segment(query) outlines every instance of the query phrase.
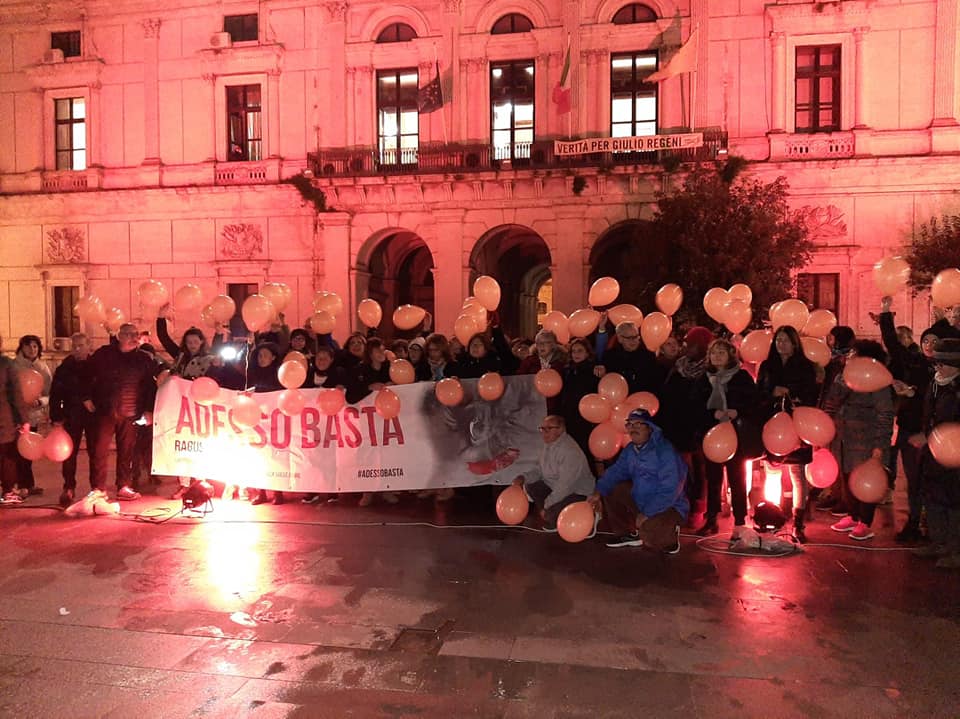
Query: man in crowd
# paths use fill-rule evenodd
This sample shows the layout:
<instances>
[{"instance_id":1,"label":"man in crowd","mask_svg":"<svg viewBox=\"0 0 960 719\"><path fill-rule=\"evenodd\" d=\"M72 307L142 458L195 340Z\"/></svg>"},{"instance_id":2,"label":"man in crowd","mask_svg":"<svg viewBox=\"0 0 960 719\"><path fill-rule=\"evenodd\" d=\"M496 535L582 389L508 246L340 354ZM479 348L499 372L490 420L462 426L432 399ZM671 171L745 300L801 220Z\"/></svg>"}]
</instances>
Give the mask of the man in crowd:
<instances>
[{"instance_id":1,"label":"man in crowd","mask_svg":"<svg viewBox=\"0 0 960 719\"><path fill-rule=\"evenodd\" d=\"M594 477L589 468L587 459L575 440L565 432L565 422L562 416L548 415L541 423L539 430L544 444L539 455L537 466L513 481L515 485L523 486L527 495L541 513L544 531L556 531L557 518L564 507L572 503L585 500L594 490Z\"/></svg>"},{"instance_id":2,"label":"man in crowd","mask_svg":"<svg viewBox=\"0 0 960 719\"><path fill-rule=\"evenodd\" d=\"M124 500L140 499L140 494L131 487L136 436L136 421L142 418L148 424L152 424L152 411L156 390L157 365L146 353L138 351L138 332L134 325L127 323L119 328L116 343L103 346L90 357L90 383L83 394L85 407L94 414L94 447L91 457L91 483L95 491L105 492L107 480L107 462L111 439L116 439L117 467L116 475L117 499Z\"/></svg>"},{"instance_id":3,"label":"man in crowd","mask_svg":"<svg viewBox=\"0 0 960 719\"><path fill-rule=\"evenodd\" d=\"M65 507L73 503L76 486L76 472L81 440L86 434L88 458L91 458L91 471L93 443L92 432L94 415L84 405L83 399L89 391L90 378L89 371L90 344L87 336L82 333L76 333L71 336L72 346L71 352L57 368L53 376L50 395L50 419L56 425L61 425L70 436L73 446L71 454L62 464L63 489L60 499L60 504Z\"/></svg>"},{"instance_id":4,"label":"man in crowd","mask_svg":"<svg viewBox=\"0 0 960 719\"><path fill-rule=\"evenodd\" d=\"M657 362L656 355L643 345L638 327L635 323L627 321L616 326L617 346L610 349L601 346L606 333L598 333L598 358L596 370L597 375L601 377L608 372L620 373L627 381L630 393L645 391L660 395L665 375L664 368Z\"/></svg>"},{"instance_id":5,"label":"man in crowd","mask_svg":"<svg viewBox=\"0 0 960 719\"><path fill-rule=\"evenodd\" d=\"M680 548L679 537L681 523L687 518L689 504L684 488L687 470L686 464L644 409L631 411L625 425L630 437L630 444L621 451L617 459L597 481L597 490L587 500L598 510L602 502L604 514L616 539L606 544L610 547L643 546L670 554L677 554Z\"/></svg>"}]
</instances>

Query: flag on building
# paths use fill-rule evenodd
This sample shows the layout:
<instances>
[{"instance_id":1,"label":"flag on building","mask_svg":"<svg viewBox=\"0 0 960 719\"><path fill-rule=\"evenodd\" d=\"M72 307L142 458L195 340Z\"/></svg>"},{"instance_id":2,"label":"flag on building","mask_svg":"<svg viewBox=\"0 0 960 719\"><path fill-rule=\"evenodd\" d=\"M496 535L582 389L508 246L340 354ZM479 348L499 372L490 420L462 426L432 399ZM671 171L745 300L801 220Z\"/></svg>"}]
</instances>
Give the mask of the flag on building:
<instances>
[{"instance_id":1,"label":"flag on building","mask_svg":"<svg viewBox=\"0 0 960 719\"><path fill-rule=\"evenodd\" d=\"M571 109L571 89L569 81L569 74L571 62L571 54L570 45L568 40L566 55L560 79L552 91L552 99L557 108L557 113L561 115L570 113Z\"/></svg>"},{"instance_id":2,"label":"flag on building","mask_svg":"<svg viewBox=\"0 0 960 719\"><path fill-rule=\"evenodd\" d=\"M679 75L695 71L698 57L699 29L694 29L688 39L663 67L646 78L644 82L658 82Z\"/></svg>"},{"instance_id":3,"label":"flag on building","mask_svg":"<svg viewBox=\"0 0 960 719\"><path fill-rule=\"evenodd\" d=\"M439 68L439 62L436 60L436 68L435 77L426 85L418 89L418 109L421 114L429 114L441 108L444 104L444 100Z\"/></svg>"}]
</instances>

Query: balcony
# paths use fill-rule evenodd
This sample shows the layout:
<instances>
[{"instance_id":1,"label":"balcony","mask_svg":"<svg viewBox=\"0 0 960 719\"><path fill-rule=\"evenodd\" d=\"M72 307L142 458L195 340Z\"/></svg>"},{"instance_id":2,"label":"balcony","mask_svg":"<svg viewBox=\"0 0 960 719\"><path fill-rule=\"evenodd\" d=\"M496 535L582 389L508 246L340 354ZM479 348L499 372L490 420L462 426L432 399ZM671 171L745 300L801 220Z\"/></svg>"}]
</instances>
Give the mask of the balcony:
<instances>
[{"instance_id":1,"label":"balcony","mask_svg":"<svg viewBox=\"0 0 960 719\"><path fill-rule=\"evenodd\" d=\"M727 133L717 130L703 130L704 144L700 148L647 152L601 153L560 157L555 155L553 140L538 141L531 143L515 143L512 148L494 147L488 144L463 144L423 143L417 148L385 152L382 157L376 147L332 148L308 154L308 164L316 177L348 177L385 175L467 173L514 169L560 169L584 167L607 167L637 165L657 166L669 157L675 157L682 162L706 161L715 159L719 151L727 149Z\"/></svg>"}]
</instances>

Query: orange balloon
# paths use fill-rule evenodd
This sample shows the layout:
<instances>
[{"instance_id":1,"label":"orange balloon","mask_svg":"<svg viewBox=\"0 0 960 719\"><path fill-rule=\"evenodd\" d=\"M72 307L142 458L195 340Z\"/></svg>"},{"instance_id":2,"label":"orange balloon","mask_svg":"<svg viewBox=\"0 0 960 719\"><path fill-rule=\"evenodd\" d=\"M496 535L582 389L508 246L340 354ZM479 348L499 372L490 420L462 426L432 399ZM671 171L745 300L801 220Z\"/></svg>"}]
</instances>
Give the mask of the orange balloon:
<instances>
[{"instance_id":1,"label":"orange balloon","mask_svg":"<svg viewBox=\"0 0 960 719\"><path fill-rule=\"evenodd\" d=\"M501 289L498 283L494 278L484 275L482 275L475 280L473 286L473 293L477 301L483 306L486 311L495 311L499 305L501 297Z\"/></svg>"},{"instance_id":2,"label":"orange balloon","mask_svg":"<svg viewBox=\"0 0 960 719\"><path fill-rule=\"evenodd\" d=\"M125 313L120 308L112 307L105 311L103 324L109 332L116 333L119 329L126 321Z\"/></svg>"},{"instance_id":3,"label":"orange balloon","mask_svg":"<svg viewBox=\"0 0 960 719\"><path fill-rule=\"evenodd\" d=\"M595 518L595 512L591 504L585 501L580 501L568 505L561 510L557 520L557 529L561 538L570 543L578 543L588 538L594 530Z\"/></svg>"},{"instance_id":4,"label":"orange balloon","mask_svg":"<svg viewBox=\"0 0 960 719\"><path fill-rule=\"evenodd\" d=\"M829 362L831 358L831 353L829 348L824 340L816 337L801 336L801 345L805 356L813 362L821 366L826 366Z\"/></svg>"},{"instance_id":5,"label":"orange balloon","mask_svg":"<svg viewBox=\"0 0 960 719\"><path fill-rule=\"evenodd\" d=\"M161 282L151 279L141 284L138 289L138 294L141 305L145 307L159 307L167 303L169 296L168 290Z\"/></svg>"},{"instance_id":6,"label":"orange balloon","mask_svg":"<svg viewBox=\"0 0 960 719\"><path fill-rule=\"evenodd\" d=\"M284 311L291 297L291 293L288 286L283 283L272 283L265 283L260 290L260 294L269 299L278 313Z\"/></svg>"},{"instance_id":7,"label":"orange balloon","mask_svg":"<svg viewBox=\"0 0 960 719\"><path fill-rule=\"evenodd\" d=\"M630 410L637 409L644 409L653 417L658 413L660 405L658 398L653 393L645 391L641 391L629 395L624 402Z\"/></svg>"},{"instance_id":8,"label":"orange balloon","mask_svg":"<svg viewBox=\"0 0 960 719\"><path fill-rule=\"evenodd\" d=\"M398 385L409 384L415 382L415 370L412 364L408 360L402 359L391 361L389 368L389 374L391 381Z\"/></svg>"},{"instance_id":9,"label":"orange balloon","mask_svg":"<svg viewBox=\"0 0 960 719\"><path fill-rule=\"evenodd\" d=\"M294 360L287 360L282 363L278 370L278 379L281 385L287 389L295 389L301 387L306 379L306 366Z\"/></svg>"},{"instance_id":10,"label":"orange balloon","mask_svg":"<svg viewBox=\"0 0 960 719\"><path fill-rule=\"evenodd\" d=\"M381 416L387 419L395 418L399 414L401 406L400 399L393 391L388 388L383 388L377 392L374 403L376 412Z\"/></svg>"},{"instance_id":11,"label":"orange balloon","mask_svg":"<svg viewBox=\"0 0 960 719\"><path fill-rule=\"evenodd\" d=\"M244 302L241 309L241 314L245 324L251 332L256 332L269 326L276 314L273 304L264 296L258 294L254 294L247 297Z\"/></svg>"},{"instance_id":12,"label":"orange balloon","mask_svg":"<svg viewBox=\"0 0 960 719\"><path fill-rule=\"evenodd\" d=\"M607 419L612 425L619 427L624 425L632 409L626 402L622 402L613 406Z\"/></svg>"},{"instance_id":13,"label":"orange balloon","mask_svg":"<svg viewBox=\"0 0 960 719\"><path fill-rule=\"evenodd\" d=\"M43 437L39 434L35 432L27 432L19 435L17 442L17 449L21 456L28 460L33 461L41 459L44 455L43 442Z\"/></svg>"},{"instance_id":14,"label":"orange balloon","mask_svg":"<svg viewBox=\"0 0 960 719\"><path fill-rule=\"evenodd\" d=\"M615 302L620 293L620 286L617 280L611 277L601 277L592 284L588 294L588 304L592 307L601 307L609 305Z\"/></svg>"},{"instance_id":15,"label":"orange balloon","mask_svg":"<svg viewBox=\"0 0 960 719\"><path fill-rule=\"evenodd\" d=\"M835 436L836 430L834 422L830 416L822 410L814 407L799 406L794 408L792 419L798 436L802 441L815 447L827 447Z\"/></svg>"},{"instance_id":16,"label":"orange balloon","mask_svg":"<svg viewBox=\"0 0 960 719\"><path fill-rule=\"evenodd\" d=\"M308 366L308 362L306 356L302 353L298 351L294 350L289 350L284 358L284 362L291 361L295 361L300 364L306 369Z\"/></svg>"},{"instance_id":17,"label":"orange balloon","mask_svg":"<svg viewBox=\"0 0 960 719\"><path fill-rule=\"evenodd\" d=\"M231 415L235 423L242 427L253 427L259 424L261 417L261 411L258 403L251 396L244 394L238 394L234 399L233 407L231 411Z\"/></svg>"},{"instance_id":18,"label":"orange balloon","mask_svg":"<svg viewBox=\"0 0 960 719\"><path fill-rule=\"evenodd\" d=\"M539 371L535 376L534 382L536 388L539 393L546 397L553 397L560 393L562 386L562 379L560 374L555 370L551 368L547 368Z\"/></svg>"},{"instance_id":19,"label":"orange balloon","mask_svg":"<svg viewBox=\"0 0 960 719\"><path fill-rule=\"evenodd\" d=\"M588 393L581 398L578 405L579 412L582 417L589 422L596 424L602 423L610 419L612 404L610 400L596 393Z\"/></svg>"},{"instance_id":20,"label":"orange balloon","mask_svg":"<svg viewBox=\"0 0 960 719\"><path fill-rule=\"evenodd\" d=\"M215 321L221 323L229 322L236 312L236 304L232 298L226 295L217 295L211 302L209 306L211 309L211 314Z\"/></svg>"},{"instance_id":21,"label":"orange balloon","mask_svg":"<svg viewBox=\"0 0 960 719\"><path fill-rule=\"evenodd\" d=\"M336 317L332 314L325 310L317 310L309 317L309 324L311 329L318 334L330 334L336 329Z\"/></svg>"},{"instance_id":22,"label":"orange balloon","mask_svg":"<svg viewBox=\"0 0 960 719\"><path fill-rule=\"evenodd\" d=\"M200 307L203 303L203 295L200 287L192 283L188 283L179 288L174 295L173 305L178 310L192 310Z\"/></svg>"},{"instance_id":23,"label":"orange balloon","mask_svg":"<svg viewBox=\"0 0 960 719\"><path fill-rule=\"evenodd\" d=\"M786 456L800 447L801 443L790 415L782 411L777 413L764 425L762 433L763 445L771 454L778 456Z\"/></svg>"},{"instance_id":24,"label":"orange balloon","mask_svg":"<svg viewBox=\"0 0 960 719\"><path fill-rule=\"evenodd\" d=\"M600 380L598 384L598 391L601 396L607 399L613 404L620 402L626 399L629 392L629 387L625 378L620 373L611 372L604 375Z\"/></svg>"},{"instance_id":25,"label":"orange balloon","mask_svg":"<svg viewBox=\"0 0 960 719\"><path fill-rule=\"evenodd\" d=\"M774 331L782 326L791 326L799 330L805 327L809 319L810 313L805 303L797 299L788 299L776 304L776 312L771 306L771 319Z\"/></svg>"},{"instance_id":26,"label":"orange balloon","mask_svg":"<svg viewBox=\"0 0 960 719\"><path fill-rule=\"evenodd\" d=\"M707 291L703 300L703 306L707 314L715 321L720 323L724 322L726 307L730 303L731 299L727 290L718 287L714 287Z\"/></svg>"},{"instance_id":27,"label":"orange balloon","mask_svg":"<svg viewBox=\"0 0 960 719\"><path fill-rule=\"evenodd\" d=\"M843 380L853 392L871 393L892 385L893 378L889 370L881 363L870 357L851 357L846 361L843 373Z\"/></svg>"},{"instance_id":28,"label":"orange balloon","mask_svg":"<svg viewBox=\"0 0 960 719\"><path fill-rule=\"evenodd\" d=\"M960 304L960 269L956 268L949 268L943 270L936 275L931 285L931 297L933 305L937 307L945 308Z\"/></svg>"},{"instance_id":29,"label":"orange balloon","mask_svg":"<svg viewBox=\"0 0 960 719\"><path fill-rule=\"evenodd\" d=\"M742 283L738 283L731 286L728 291L728 295L731 301L740 300L749 306L752 302L753 297L751 288L747 285Z\"/></svg>"},{"instance_id":30,"label":"orange balloon","mask_svg":"<svg viewBox=\"0 0 960 719\"><path fill-rule=\"evenodd\" d=\"M17 371L17 377L19 381L24 402L29 405L35 403L40 397L43 391L44 379L42 374L38 371L32 368Z\"/></svg>"},{"instance_id":31,"label":"orange balloon","mask_svg":"<svg viewBox=\"0 0 960 719\"><path fill-rule=\"evenodd\" d=\"M333 415L339 413L346 403L344 391L338 388L326 388L320 390L317 398L317 402L321 412L324 415ZM397 399L397 404L399 409L399 399Z\"/></svg>"},{"instance_id":32,"label":"orange balloon","mask_svg":"<svg viewBox=\"0 0 960 719\"><path fill-rule=\"evenodd\" d=\"M212 304L205 305L199 315L200 320L203 325L209 328L214 328L218 322L214 316L214 309Z\"/></svg>"},{"instance_id":33,"label":"orange balloon","mask_svg":"<svg viewBox=\"0 0 960 719\"><path fill-rule=\"evenodd\" d=\"M529 511L529 501L522 487L511 485L501 492L496 501L496 512L498 517L505 525L518 525L526 519Z\"/></svg>"},{"instance_id":34,"label":"orange balloon","mask_svg":"<svg viewBox=\"0 0 960 719\"><path fill-rule=\"evenodd\" d=\"M501 398L505 390L505 384L501 375L496 372L488 372L481 376L477 384L478 393L481 398L487 401L495 401Z\"/></svg>"},{"instance_id":35,"label":"orange balloon","mask_svg":"<svg viewBox=\"0 0 960 719\"><path fill-rule=\"evenodd\" d=\"M960 468L960 422L947 422L936 425L928 437L928 446L935 460L941 465L948 468Z\"/></svg>"},{"instance_id":36,"label":"orange balloon","mask_svg":"<svg viewBox=\"0 0 960 719\"><path fill-rule=\"evenodd\" d=\"M883 500L888 490L888 475L881 461L875 458L870 458L852 470L849 479L850 491L859 501L870 504L876 504Z\"/></svg>"},{"instance_id":37,"label":"orange balloon","mask_svg":"<svg viewBox=\"0 0 960 719\"><path fill-rule=\"evenodd\" d=\"M324 290L320 290L315 293L313 299L314 311L325 311L334 316L339 315L343 309L343 301L337 293Z\"/></svg>"},{"instance_id":38,"label":"orange balloon","mask_svg":"<svg viewBox=\"0 0 960 719\"><path fill-rule=\"evenodd\" d=\"M412 329L421 323L426 314L424 309L410 304L405 304L397 308L393 314L393 323L399 330L407 330Z\"/></svg>"},{"instance_id":39,"label":"orange balloon","mask_svg":"<svg viewBox=\"0 0 960 719\"><path fill-rule=\"evenodd\" d=\"M219 397L220 387L214 379L209 377L198 377L191 382L190 391L191 398L196 402L202 404L210 403L214 401Z\"/></svg>"},{"instance_id":40,"label":"orange balloon","mask_svg":"<svg viewBox=\"0 0 960 719\"><path fill-rule=\"evenodd\" d=\"M391 350L384 350L384 354L387 360L391 363L397 359L396 354Z\"/></svg>"},{"instance_id":41,"label":"orange balloon","mask_svg":"<svg viewBox=\"0 0 960 719\"><path fill-rule=\"evenodd\" d=\"M362 300L358 305L357 311L361 322L368 327L378 327L382 319L382 309L379 303L372 299L367 298Z\"/></svg>"},{"instance_id":42,"label":"orange balloon","mask_svg":"<svg viewBox=\"0 0 960 719\"><path fill-rule=\"evenodd\" d=\"M738 437L735 428L731 422L721 422L713 427L705 434L702 444L704 455L711 462L722 464L730 460L735 456L738 446Z\"/></svg>"},{"instance_id":43,"label":"orange balloon","mask_svg":"<svg viewBox=\"0 0 960 719\"><path fill-rule=\"evenodd\" d=\"M736 299L730 301L726 306L724 310L724 323L729 331L734 334L738 334L747 328L751 322L752 316L752 311L749 305L742 300Z\"/></svg>"},{"instance_id":44,"label":"orange balloon","mask_svg":"<svg viewBox=\"0 0 960 719\"><path fill-rule=\"evenodd\" d=\"M565 344L569 341L570 335L568 325L568 318L561 311L551 311L544 316L541 323L542 328L554 332L561 344Z\"/></svg>"},{"instance_id":45,"label":"orange balloon","mask_svg":"<svg viewBox=\"0 0 960 719\"><path fill-rule=\"evenodd\" d=\"M901 256L884 258L875 264L873 270L874 283L883 295L894 295L907 285L910 275L910 266Z\"/></svg>"},{"instance_id":46,"label":"orange balloon","mask_svg":"<svg viewBox=\"0 0 960 719\"><path fill-rule=\"evenodd\" d=\"M464 397L464 390L459 380L454 378L445 378L436 383L435 388L435 393L438 400L442 405L453 407L461 403Z\"/></svg>"},{"instance_id":47,"label":"orange balloon","mask_svg":"<svg viewBox=\"0 0 960 719\"><path fill-rule=\"evenodd\" d=\"M657 292L655 298L655 302L658 309L664 314L668 316L674 315L682 304L683 298L683 293L682 288L673 283L668 283L660 288Z\"/></svg>"},{"instance_id":48,"label":"orange balloon","mask_svg":"<svg viewBox=\"0 0 960 719\"><path fill-rule=\"evenodd\" d=\"M810 313L809 318L806 324L803 328L803 334L811 337L822 338L829 334L832 329L837 326L837 319L833 312L823 309L817 309Z\"/></svg>"},{"instance_id":49,"label":"orange balloon","mask_svg":"<svg viewBox=\"0 0 960 719\"><path fill-rule=\"evenodd\" d=\"M298 389L285 389L277 396L277 408L284 414L288 416L295 416L301 414L306 404L306 399L302 392Z\"/></svg>"},{"instance_id":50,"label":"orange balloon","mask_svg":"<svg viewBox=\"0 0 960 719\"><path fill-rule=\"evenodd\" d=\"M482 331L475 319L474 315L462 314L454 321L454 334L459 341L466 347L472 337Z\"/></svg>"},{"instance_id":51,"label":"orange balloon","mask_svg":"<svg viewBox=\"0 0 960 719\"><path fill-rule=\"evenodd\" d=\"M104 321L104 307L102 301L96 296L90 295L79 299L74 309L81 321L96 324Z\"/></svg>"},{"instance_id":52,"label":"orange balloon","mask_svg":"<svg viewBox=\"0 0 960 719\"><path fill-rule=\"evenodd\" d=\"M763 361L767 358L772 340L773 333L768 330L754 330L747 334L740 346L740 355L744 361L758 363Z\"/></svg>"},{"instance_id":53,"label":"orange balloon","mask_svg":"<svg viewBox=\"0 0 960 719\"><path fill-rule=\"evenodd\" d=\"M623 322L632 322L639 328L643 319L643 312L633 304L619 304L607 310L608 318L615 328Z\"/></svg>"},{"instance_id":54,"label":"orange balloon","mask_svg":"<svg viewBox=\"0 0 960 719\"><path fill-rule=\"evenodd\" d=\"M596 330L600 319L600 313L592 309L578 309L571 314L568 320L567 325L568 330L571 337L577 337L581 338L586 337Z\"/></svg>"},{"instance_id":55,"label":"orange balloon","mask_svg":"<svg viewBox=\"0 0 960 719\"><path fill-rule=\"evenodd\" d=\"M621 428L617 428L609 422L604 422L594 427L588 439L588 445L591 453L596 459L603 460L611 459L620 451L623 432Z\"/></svg>"},{"instance_id":56,"label":"orange balloon","mask_svg":"<svg viewBox=\"0 0 960 719\"><path fill-rule=\"evenodd\" d=\"M672 320L664 314L657 312L653 312L644 317L640 330L643 342L646 348L652 352L656 352L667 339L672 329Z\"/></svg>"},{"instance_id":57,"label":"orange balloon","mask_svg":"<svg viewBox=\"0 0 960 719\"><path fill-rule=\"evenodd\" d=\"M806 480L811 486L819 488L825 488L831 486L835 481L839 473L839 467L837 461L830 450L825 448L821 448L814 451L813 456L813 461L805 466L804 473Z\"/></svg>"},{"instance_id":58,"label":"orange balloon","mask_svg":"<svg viewBox=\"0 0 960 719\"><path fill-rule=\"evenodd\" d=\"M54 462L62 462L69 458L72 453L74 445L72 439L63 427L55 426L43 440L43 453L46 458Z\"/></svg>"}]
</instances>

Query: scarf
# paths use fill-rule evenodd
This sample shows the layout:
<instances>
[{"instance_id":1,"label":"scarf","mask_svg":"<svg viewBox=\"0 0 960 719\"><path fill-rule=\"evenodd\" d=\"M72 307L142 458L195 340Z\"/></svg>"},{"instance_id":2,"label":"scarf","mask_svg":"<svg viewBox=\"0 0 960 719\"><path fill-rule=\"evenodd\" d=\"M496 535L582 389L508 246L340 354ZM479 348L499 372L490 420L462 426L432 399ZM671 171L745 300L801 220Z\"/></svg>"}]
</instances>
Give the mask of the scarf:
<instances>
[{"instance_id":1,"label":"scarf","mask_svg":"<svg viewBox=\"0 0 960 719\"><path fill-rule=\"evenodd\" d=\"M695 380L700 378L704 373L706 369L706 358L693 362L689 357L681 356L674 366L674 370L684 378L690 380Z\"/></svg>"},{"instance_id":2,"label":"scarf","mask_svg":"<svg viewBox=\"0 0 960 719\"><path fill-rule=\"evenodd\" d=\"M710 397L707 402L707 409L726 411L728 408L726 394L726 387L731 378L739 371L740 366L737 362L733 367L719 370L715 372L706 373L712 389Z\"/></svg>"},{"instance_id":3,"label":"scarf","mask_svg":"<svg viewBox=\"0 0 960 719\"><path fill-rule=\"evenodd\" d=\"M444 369L446 365L446 360L434 361L428 360L428 364L430 368L433 381L439 381L444 378Z\"/></svg>"}]
</instances>

